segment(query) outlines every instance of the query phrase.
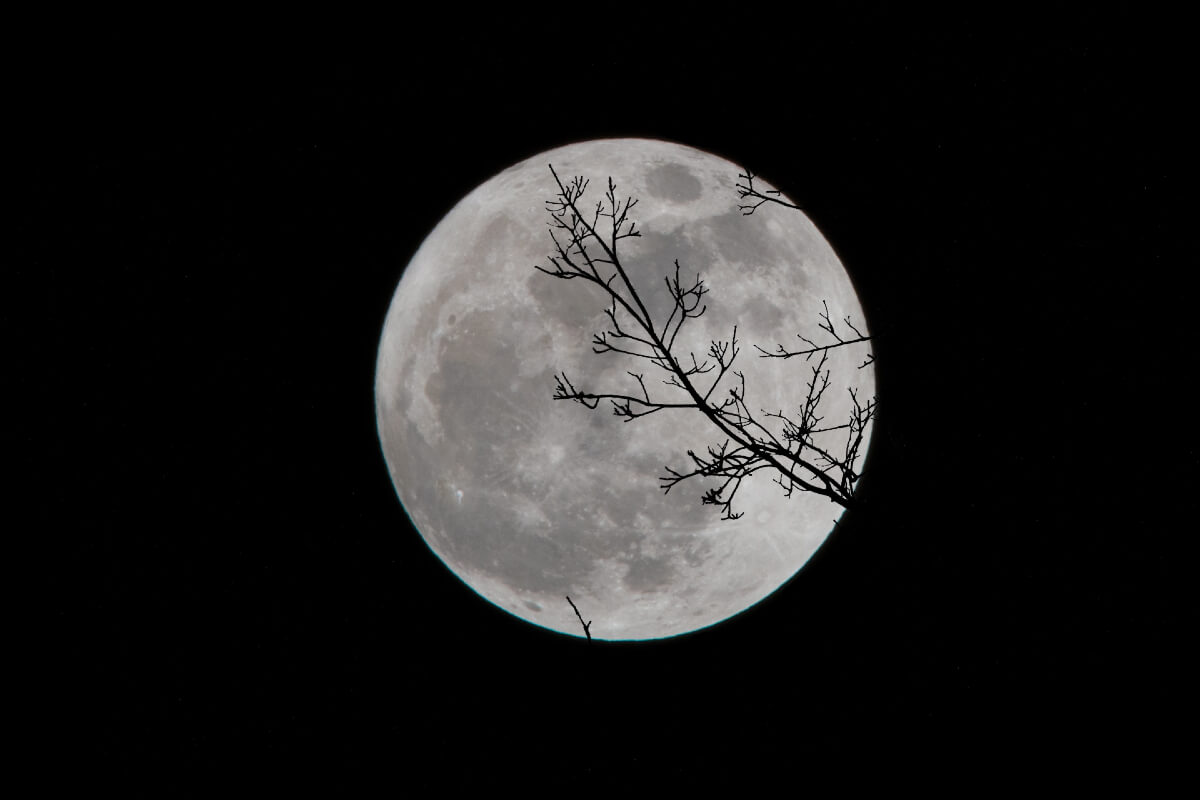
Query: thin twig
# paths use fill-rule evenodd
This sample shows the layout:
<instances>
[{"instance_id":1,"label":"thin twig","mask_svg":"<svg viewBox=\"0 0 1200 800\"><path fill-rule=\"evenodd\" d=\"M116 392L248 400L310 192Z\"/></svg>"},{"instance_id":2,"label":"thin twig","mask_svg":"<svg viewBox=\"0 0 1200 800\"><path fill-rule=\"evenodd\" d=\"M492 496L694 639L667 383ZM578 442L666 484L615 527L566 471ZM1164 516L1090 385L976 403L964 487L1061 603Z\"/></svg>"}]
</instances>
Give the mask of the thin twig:
<instances>
[{"instance_id":1,"label":"thin twig","mask_svg":"<svg viewBox=\"0 0 1200 800\"><path fill-rule=\"evenodd\" d=\"M591 620L585 623L578 609L568 595L565 597L575 612L584 630L586 636L589 641L591 640L590 630Z\"/></svg>"}]
</instances>

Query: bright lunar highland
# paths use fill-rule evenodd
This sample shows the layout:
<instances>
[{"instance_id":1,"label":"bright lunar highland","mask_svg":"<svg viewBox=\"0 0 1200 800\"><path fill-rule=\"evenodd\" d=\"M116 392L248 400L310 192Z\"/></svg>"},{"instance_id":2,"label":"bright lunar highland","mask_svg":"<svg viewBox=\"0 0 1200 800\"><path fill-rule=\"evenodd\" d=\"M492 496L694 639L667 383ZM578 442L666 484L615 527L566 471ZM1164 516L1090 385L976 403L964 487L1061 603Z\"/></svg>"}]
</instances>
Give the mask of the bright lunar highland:
<instances>
[{"instance_id":1,"label":"bright lunar highland","mask_svg":"<svg viewBox=\"0 0 1200 800\"><path fill-rule=\"evenodd\" d=\"M382 450L401 503L428 546L455 575L489 602L533 624L580 637L584 630L565 598L569 594L599 640L644 640L674 636L713 625L754 605L794 576L828 536L843 508L822 497L797 491L788 499L765 469L744 483L734 502L741 519L722 522L718 508L699 500L716 481L693 477L664 494L658 481L666 466L687 470L689 449L702 453L725 438L697 409L668 409L631 422L614 415L606 402L594 410L554 397L555 373L564 372L585 391L637 393L628 371L644 372L652 393L667 401L679 389L659 384L654 367L621 353L592 353L592 335L608 328L606 295L586 281L557 279L536 270L554 251L545 203L558 193L550 163L565 182L577 174L591 180L580 207L594 210L612 177L618 196L639 199L631 214L642 236L619 241L620 258L656 322L662 323L673 305L663 280L680 263L684 280L700 273L708 289L706 314L685 324L674 353L703 357L711 339L728 339L735 324L741 351L733 367L744 372L747 404L755 410L794 412L804 399L812 363L763 358L753 346L800 348L799 333L825 344L818 326L824 301L834 322L849 317L862 333L870 335L851 281L831 246L803 212L769 203L744 217L735 188L740 166L698 149L656 140L618 139L575 143L524 160L488 180L460 201L431 232L403 273L385 321L376 364L376 413ZM821 404L826 425L842 424L851 414L850 387L864 400L875 395L873 367L859 369L868 351L860 344L829 352L830 386Z\"/></svg>"}]
</instances>

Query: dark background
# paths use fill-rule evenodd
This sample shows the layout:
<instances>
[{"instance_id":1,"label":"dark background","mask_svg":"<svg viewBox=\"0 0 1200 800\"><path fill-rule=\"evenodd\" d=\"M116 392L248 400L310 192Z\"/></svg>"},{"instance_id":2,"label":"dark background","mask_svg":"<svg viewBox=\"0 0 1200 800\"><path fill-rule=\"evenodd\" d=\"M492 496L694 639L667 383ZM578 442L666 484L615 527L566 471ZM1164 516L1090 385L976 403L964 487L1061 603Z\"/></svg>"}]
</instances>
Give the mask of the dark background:
<instances>
[{"instance_id":1,"label":"dark background","mask_svg":"<svg viewBox=\"0 0 1200 800\"><path fill-rule=\"evenodd\" d=\"M864 11L850 22L786 21L764 15L699 24L645 20L581 26L494 20L461 25L395 25L382 45L276 35L231 43L201 35L78 35L31 50L14 72L20 212L9 319L16 320L16 395L30 404L9 423L7 437L28 460L34 511L20 523L52 552L39 592L53 644L38 663L45 730L31 739L68 780L110 774L156 787L227 779L381 781L383 786L502 785L507 776L550 787L663 778L680 783L804 773L844 761L867 775L899 763L919 775L942 776L966 763L998 777L1045 766L1163 770L1184 752L1170 730L1191 714L1182 658L1196 611L1171 546L1182 532L1150 518L1165 506L1194 511L1151 446L1184 427L1168 376L1185 368L1148 343L1180 337L1184 321L1162 305L1183 292L1164 260L1172 160L1166 156L1176 63L1163 22L1132 14L1050 30L1039 21L909 20L896 11ZM390 483L374 427L373 371L382 320L405 264L442 214L494 172L555 145L603 136L652 136L703 148L757 171L795 198L840 252L876 334L881 414L861 494L869 510L851 515L799 576L754 609L703 633L643 645L588 643L531 626L485 603L448 572L413 531Z\"/></svg>"}]
</instances>

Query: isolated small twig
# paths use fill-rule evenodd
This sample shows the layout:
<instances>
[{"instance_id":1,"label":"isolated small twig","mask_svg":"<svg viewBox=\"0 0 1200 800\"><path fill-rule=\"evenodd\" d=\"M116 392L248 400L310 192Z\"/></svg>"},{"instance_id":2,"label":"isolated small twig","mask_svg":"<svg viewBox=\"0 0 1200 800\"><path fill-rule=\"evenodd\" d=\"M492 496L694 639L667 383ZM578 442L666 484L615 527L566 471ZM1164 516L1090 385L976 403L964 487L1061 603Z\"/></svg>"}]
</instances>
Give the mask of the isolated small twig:
<instances>
[{"instance_id":1,"label":"isolated small twig","mask_svg":"<svg viewBox=\"0 0 1200 800\"><path fill-rule=\"evenodd\" d=\"M586 636L589 641L591 640L590 630L591 620L585 623L578 609L568 595L566 599L576 614L584 630Z\"/></svg>"}]
</instances>

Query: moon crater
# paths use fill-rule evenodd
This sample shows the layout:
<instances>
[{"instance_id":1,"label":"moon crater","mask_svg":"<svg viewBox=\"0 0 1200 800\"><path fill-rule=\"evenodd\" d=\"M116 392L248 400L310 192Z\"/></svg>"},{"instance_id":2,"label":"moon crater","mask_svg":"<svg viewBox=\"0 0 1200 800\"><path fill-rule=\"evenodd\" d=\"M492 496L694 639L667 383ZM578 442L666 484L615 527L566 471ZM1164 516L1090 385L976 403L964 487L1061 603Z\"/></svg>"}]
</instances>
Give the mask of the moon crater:
<instances>
[{"instance_id":1,"label":"moon crater","mask_svg":"<svg viewBox=\"0 0 1200 800\"><path fill-rule=\"evenodd\" d=\"M648 170L646 181L649 193L652 197L677 203L687 203L700 198L703 193L703 187L700 181L683 165L676 163L666 163Z\"/></svg>"}]
</instances>

